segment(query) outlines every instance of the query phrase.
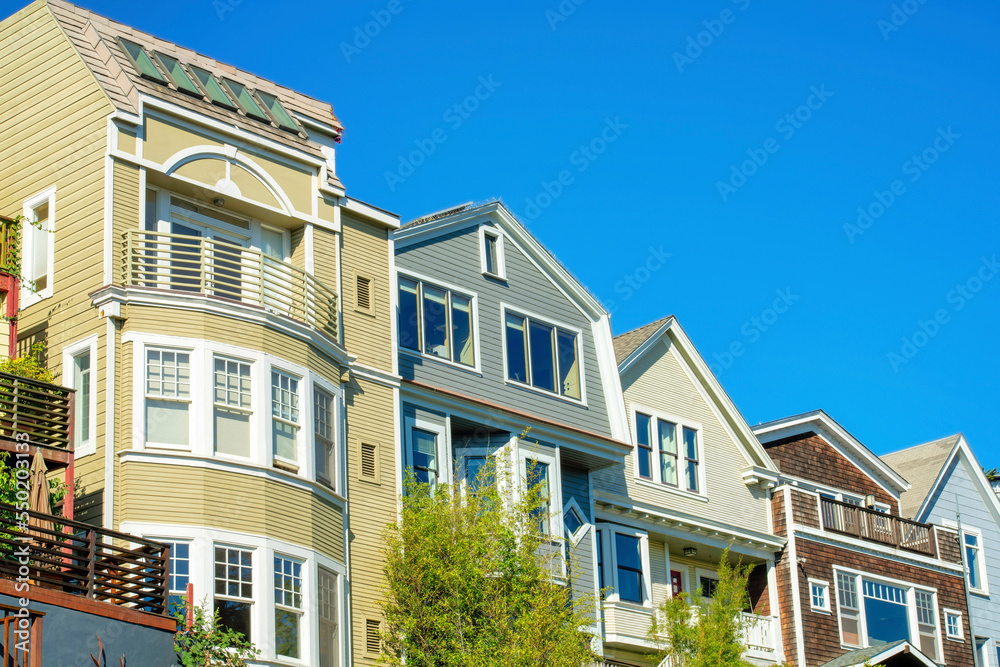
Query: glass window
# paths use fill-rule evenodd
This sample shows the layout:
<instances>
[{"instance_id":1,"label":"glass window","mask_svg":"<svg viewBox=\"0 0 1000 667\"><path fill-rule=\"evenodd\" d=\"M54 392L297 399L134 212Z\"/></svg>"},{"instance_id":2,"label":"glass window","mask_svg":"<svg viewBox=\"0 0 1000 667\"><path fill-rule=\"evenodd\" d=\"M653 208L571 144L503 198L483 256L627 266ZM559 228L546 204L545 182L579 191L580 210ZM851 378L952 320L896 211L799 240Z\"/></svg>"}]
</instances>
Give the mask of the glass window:
<instances>
[{"instance_id":1,"label":"glass window","mask_svg":"<svg viewBox=\"0 0 1000 667\"><path fill-rule=\"evenodd\" d=\"M678 463L677 430L676 424L663 420L658 420L661 475L661 483L676 487L678 486Z\"/></svg>"},{"instance_id":2,"label":"glass window","mask_svg":"<svg viewBox=\"0 0 1000 667\"><path fill-rule=\"evenodd\" d=\"M52 268L50 258L50 252L53 241L51 218L51 198L46 198L44 202L30 209L28 217L30 224L24 225L22 232L23 236L22 243L25 251L22 255L22 272L27 282L27 287L37 293L42 292L50 288L50 276Z\"/></svg>"},{"instance_id":3,"label":"glass window","mask_svg":"<svg viewBox=\"0 0 1000 667\"><path fill-rule=\"evenodd\" d=\"M520 382L528 383L527 364L527 340L525 334L525 319L508 313L505 318L506 322L507 378Z\"/></svg>"},{"instance_id":4,"label":"glass window","mask_svg":"<svg viewBox=\"0 0 1000 667\"><path fill-rule=\"evenodd\" d=\"M257 94L260 100L271 114L278 125L282 129L296 133L300 131L294 120L281 104L277 97L258 90Z\"/></svg>"},{"instance_id":5,"label":"glass window","mask_svg":"<svg viewBox=\"0 0 1000 667\"><path fill-rule=\"evenodd\" d=\"M705 598L713 598L716 592L719 582L717 578L706 576L701 576L699 581L702 593L700 594Z\"/></svg>"},{"instance_id":6,"label":"glass window","mask_svg":"<svg viewBox=\"0 0 1000 667\"><path fill-rule=\"evenodd\" d=\"M439 288L423 285L423 314L425 353L444 358L449 358L448 345L449 338L447 320L447 292Z\"/></svg>"},{"instance_id":7,"label":"glass window","mask_svg":"<svg viewBox=\"0 0 1000 667\"><path fill-rule=\"evenodd\" d=\"M837 583L842 643L856 647L861 645L860 632L860 609L857 591L856 577L837 573Z\"/></svg>"},{"instance_id":8,"label":"glass window","mask_svg":"<svg viewBox=\"0 0 1000 667\"><path fill-rule=\"evenodd\" d=\"M465 479L468 485L470 492L474 495L478 494L481 488L490 486L494 481L494 472L488 465L489 459L484 456L468 456L464 458L465 466Z\"/></svg>"},{"instance_id":9,"label":"glass window","mask_svg":"<svg viewBox=\"0 0 1000 667\"><path fill-rule=\"evenodd\" d=\"M89 348L73 357L73 388L77 390L74 399L74 447L78 449L93 442L93 416L90 409L92 392L91 377L91 353Z\"/></svg>"},{"instance_id":10,"label":"glass window","mask_svg":"<svg viewBox=\"0 0 1000 667\"><path fill-rule=\"evenodd\" d=\"M651 467L652 449L652 444L650 431L651 427L651 417L642 413L636 413L636 423L637 441L638 447L636 451L636 455L638 460L638 473L641 478L652 479Z\"/></svg>"},{"instance_id":11,"label":"glass window","mask_svg":"<svg viewBox=\"0 0 1000 667\"><path fill-rule=\"evenodd\" d=\"M420 351L420 330L418 298L418 282L400 276L399 283L399 343L402 348Z\"/></svg>"},{"instance_id":12,"label":"glass window","mask_svg":"<svg viewBox=\"0 0 1000 667\"><path fill-rule=\"evenodd\" d=\"M138 70L141 76L162 83L167 83L156 67L149 55L141 46L125 40L121 40L122 45Z\"/></svg>"},{"instance_id":13,"label":"glass window","mask_svg":"<svg viewBox=\"0 0 1000 667\"><path fill-rule=\"evenodd\" d=\"M577 399L581 399L577 344L577 337L560 329L557 333L558 356L560 385L560 393L565 396L569 396Z\"/></svg>"},{"instance_id":14,"label":"glass window","mask_svg":"<svg viewBox=\"0 0 1000 667\"><path fill-rule=\"evenodd\" d=\"M496 235L488 233L484 233L484 249L485 265L484 269L486 273L496 276L500 275L498 258L498 239Z\"/></svg>"},{"instance_id":15,"label":"glass window","mask_svg":"<svg viewBox=\"0 0 1000 667\"><path fill-rule=\"evenodd\" d=\"M946 633L949 638L957 638L959 639L963 637L962 616L959 612L945 612L946 624Z\"/></svg>"},{"instance_id":16,"label":"glass window","mask_svg":"<svg viewBox=\"0 0 1000 667\"><path fill-rule=\"evenodd\" d=\"M315 453L317 477L328 484L335 487L336 474L335 427L333 420L333 410L334 400L331 395L317 387L314 391L314 407Z\"/></svg>"},{"instance_id":17,"label":"glass window","mask_svg":"<svg viewBox=\"0 0 1000 667\"><path fill-rule=\"evenodd\" d=\"M468 366L475 366L473 310L471 297L400 276L398 292L399 312L399 345L403 348L421 352Z\"/></svg>"},{"instance_id":18,"label":"glass window","mask_svg":"<svg viewBox=\"0 0 1000 667\"><path fill-rule=\"evenodd\" d=\"M166 542L170 549L169 576L168 590L169 594L169 612L171 615L184 608L184 597L187 591L187 586L190 580L190 547L189 543Z\"/></svg>"},{"instance_id":19,"label":"glass window","mask_svg":"<svg viewBox=\"0 0 1000 667\"><path fill-rule=\"evenodd\" d=\"M299 398L298 391L299 379L282 372L272 370L271 375L272 419L272 432L273 452L274 456L291 461L297 461L297 438L299 426Z\"/></svg>"},{"instance_id":20,"label":"glass window","mask_svg":"<svg viewBox=\"0 0 1000 667\"><path fill-rule=\"evenodd\" d=\"M243 634L246 639L252 641L251 630L251 614L253 602L252 569L252 550L216 546L214 552L215 610L219 613L223 626Z\"/></svg>"},{"instance_id":21,"label":"glass window","mask_svg":"<svg viewBox=\"0 0 1000 667\"><path fill-rule=\"evenodd\" d=\"M933 660L937 661L937 624L933 593L916 589L915 596L918 630L918 641L920 650Z\"/></svg>"},{"instance_id":22,"label":"glass window","mask_svg":"<svg viewBox=\"0 0 1000 667\"><path fill-rule=\"evenodd\" d=\"M596 540L597 566L598 584L599 592L602 599L605 597L605 585L603 563L603 532L599 530L595 532Z\"/></svg>"},{"instance_id":23,"label":"glass window","mask_svg":"<svg viewBox=\"0 0 1000 667\"><path fill-rule=\"evenodd\" d=\"M210 72L192 65L189 65L190 70L201 84L207 93L210 100L215 104L232 110L236 108L231 100L217 80Z\"/></svg>"},{"instance_id":24,"label":"glass window","mask_svg":"<svg viewBox=\"0 0 1000 667\"><path fill-rule=\"evenodd\" d=\"M158 60L173 84L182 92L201 99L203 96L197 86L188 75L181 64L175 59L162 53L156 52L155 55Z\"/></svg>"},{"instance_id":25,"label":"glass window","mask_svg":"<svg viewBox=\"0 0 1000 667\"><path fill-rule=\"evenodd\" d=\"M555 360L553 352L553 327L529 320L529 351L531 363L531 382L532 386L556 392L555 380Z\"/></svg>"},{"instance_id":26,"label":"glass window","mask_svg":"<svg viewBox=\"0 0 1000 667\"><path fill-rule=\"evenodd\" d=\"M411 440L412 467L417 480L422 483L429 484L433 490L436 485L438 472L437 455L437 434L417 427L412 427L410 432Z\"/></svg>"},{"instance_id":27,"label":"glass window","mask_svg":"<svg viewBox=\"0 0 1000 667\"><path fill-rule=\"evenodd\" d=\"M550 325L508 313L506 319L507 379L530 385L534 387L576 399L581 397L581 380L579 368L579 353L577 335Z\"/></svg>"},{"instance_id":28,"label":"glass window","mask_svg":"<svg viewBox=\"0 0 1000 667\"><path fill-rule=\"evenodd\" d=\"M278 656L301 658L301 633L300 629L303 612L302 583L302 563L286 557L275 555L274 560L275 628L275 649Z\"/></svg>"},{"instance_id":29,"label":"glass window","mask_svg":"<svg viewBox=\"0 0 1000 667\"><path fill-rule=\"evenodd\" d=\"M618 594L620 599L642 604L644 597L644 586L641 553L640 537L614 533L617 565Z\"/></svg>"},{"instance_id":30,"label":"glass window","mask_svg":"<svg viewBox=\"0 0 1000 667\"><path fill-rule=\"evenodd\" d=\"M453 293L451 297L452 311L452 339L454 343L454 350L453 359L459 363L470 366L474 365L474 353L473 348L471 299Z\"/></svg>"},{"instance_id":31,"label":"glass window","mask_svg":"<svg viewBox=\"0 0 1000 667\"><path fill-rule=\"evenodd\" d=\"M869 644L882 641L890 642L902 639L909 639L909 623L907 613L906 592L901 588L864 579L863 584L863 592L867 633Z\"/></svg>"},{"instance_id":32,"label":"glass window","mask_svg":"<svg viewBox=\"0 0 1000 667\"><path fill-rule=\"evenodd\" d=\"M249 363L221 357L214 357L214 411L215 417L214 432L216 452L235 456L246 457L250 456L249 429L251 413L251 384Z\"/></svg>"},{"instance_id":33,"label":"glass window","mask_svg":"<svg viewBox=\"0 0 1000 667\"><path fill-rule=\"evenodd\" d=\"M538 505L532 512L532 516L536 521L541 534L546 535L550 534L549 519L551 512L551 491L549 475L549 463L528 459L526 463L526 471L529 490L538 494Z\"/></svg>"},{"instance_id":34,"label":"glass window","mask_svg":"<svg viewBox=\"0 0 1000 667\"><path fill-rule=\"evenodd\" d=\"M699 488L699 473L698 469L699 461L698 455L697 434L695 430L683 426L683 434L685 449L685 472L687 491L698 492Z\"/></svg>"},{"instance_id":35,"label":"glass window","mask_svg":"<svg viewBox=\"0 0 1000 667\"><path fill-rule=\"evenodd\" d=\"M257 120L269 123L269 119L264 111L260 107L247 88L240 84L229 79L222 79L234 98L235 98L246 115Z\"/></svg>"},{"instance_id":36,"label":"glass window","mask_svg":"<svg viewBox=\"0 0 1000 667\"><path fill-rule=\"evenodd\" d=\"M189 446L190 378L190 352L158 349L146 349L146 443L152 445L158 444L185 447Z\"/></svg>"},{"instance_id":37,"label":"glass window","mask_svg":"<svg viewBox=\"0 0 1000 667\"><path fill-rule=\"evenodd\" d=\"M584 521L577 510L573 507L572 507L564 513L564 524L567 530L569 537L573 537L580 528L584 525Z\"/></svg>"},{"instance_id":38,"label":"glass window","mask_svg":"<svg viewBox=\"0 0 1000 667\"><path fill-rule=\"evenodd\" d=\"M814 582L810 582L810 592L811 608L819 610L829 610L828 593L828 589L827 585Z\"/></svg>"},{"instance_id":39,"label":"glass window","mask_svg":"<svg viewBox=\"0 0 1000 667\"><path fill-rule=\"evenodd\" d=\"M319 667L338 667L340 654L339 647L338 615L337 576L334 572L319 566L318 571L319 584L318 590L319 628Z\"/></svg>"},{"instance_id":40,"label":"glass window","mask_svg":"<svg viewBox=\"0 0 1000 667\"><path fill-rule=\"evenodd\" d=\"M964 533L964 540L966 560L966 564L968 571L968 584L970 589L980 590L984 589L982 573L982 565L980 561L981 548L979 535L972 533Z\"/></svg>"}]
</instances>

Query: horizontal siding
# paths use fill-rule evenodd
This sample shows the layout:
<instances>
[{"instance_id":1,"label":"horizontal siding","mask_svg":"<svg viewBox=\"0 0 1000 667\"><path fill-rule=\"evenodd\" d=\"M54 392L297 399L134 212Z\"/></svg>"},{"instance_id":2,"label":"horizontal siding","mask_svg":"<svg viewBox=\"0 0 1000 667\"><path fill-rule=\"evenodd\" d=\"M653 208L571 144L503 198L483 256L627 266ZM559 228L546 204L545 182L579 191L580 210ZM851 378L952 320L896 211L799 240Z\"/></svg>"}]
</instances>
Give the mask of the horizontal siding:
<instances>
[{"instance_id":1,"label":"horizontal siding","mask_svg":"<svg viewBox=\"0 0 1000 667\"><path fill-rule=\"evenodd\" d=\"M589 476L587 471L579 468L563 466L561 472L563 499L564 504L569 502L570 498L575 498L586 520L592 522L592 518L590 510L590 503Z\"/></svg>"},{"instance_id":2,"label":"horizontal siding","mask_svg":"<svg viewBox=\"0 0 1000 667\"><path fill-rule=\"evenodd\" d=\"M337 234L319 227L314 227L313 243L314 265L314 274L316 278L330 289L336 292L337 288L337 256L336 256L338 240Z\"/></svg>"},{"instance_id":3,"label":"horizontal siding","mask_svg":"<svg viewBox=\"0 0 1000 667\"><path fill-rule=\"evenodd\" d=\"M737 516L739 527L765 533L769 531L766 493L743 483L741 470L748 465L740 445L734 441L683 368L672 347L665 343L649 352L627 371L622 378L623 392L631 423L633 403L700 423L702 427L703 458L708 503L636 482L634 452L627 455L624 463L593 472L593 488L656 506L661 506L695 517L732 525Z\"/></svg>"},{"instance_id":4,"label":"horizontal siding","mask_svg":"<svg viewBox=\"0 0 1000 667\"><path fill-rule=\"evenodd\" d=\"M409 355L400 355L400 375L538 415L542 418L576 426L603 435L611 434L591 327L591 323L509 239L504 242L504 254L507 279L505 283L484 277L481 272L478 227L472 226L431 240L401 248L396 257L397 270L403 272L407 270L463 288L478 295L479 351L483 376L430 360L416 359ZM582 352L587 406L537 392L508 385L503 364L503 331L501 303L583 330Z\"/></svg>"},{"instance_id":5,"label":"horizontal siding","mask_svg":"<svg viewBox=\"0 0 1000 667\"><path fill-rule=\"evenodd\" d=\"M122 494L127 500L122 509L120 521L166 523L208 527L264 536L285 541L318 551L340 562L344 563L343 520L341 512L333 505L312 493L280 482L233 472L164 464L128 462L122 465Z\"/></svg>"},{"instance_id":6,"label":"horizontal siding","mask_svg":"<svg viewBox=\"0 0 1000 667\"><path fill-rule=\"evenodd\" d=\"M344 344L349 353L357 355L360 363L389 372L392 368L391 330L392 322L389 294L389 250L387 230L366 224L344 215L342 219L342 235L343 294ZM374 303L374 315L355 310L356 300L355 274L359 272L372 279L371 296Z\"/></svg>"},{"instance_id":7,"label":"horizontal siding","mask_svg":"<svg viewBox=\"0 0 1000 667\"><path fill-rule=\"evenodd\" d=\"M597 622L597 610L595 592L596 588L594 554L594 529L589 529L577 545L570 545L570 574L573 579L573 587L575 599L587 601L592 610L587 617Z\"/></svg>"}]
</instances>

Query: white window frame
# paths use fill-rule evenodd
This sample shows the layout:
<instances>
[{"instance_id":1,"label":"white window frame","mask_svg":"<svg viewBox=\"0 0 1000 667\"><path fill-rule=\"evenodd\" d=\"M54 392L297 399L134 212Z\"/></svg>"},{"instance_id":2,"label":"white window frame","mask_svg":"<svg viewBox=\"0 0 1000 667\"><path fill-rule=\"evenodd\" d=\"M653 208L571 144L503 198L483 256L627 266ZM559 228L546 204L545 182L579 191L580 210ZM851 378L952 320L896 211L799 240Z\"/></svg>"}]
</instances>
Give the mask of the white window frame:
<instances>
[{"instance_id":1,"label":"white window frame","mask_svg":"<svg viewBox=\"0 0 1000 667\"><path fill-rule=\"evenodd\" d=\"M944 625L945 629L945 635L947 639L965 641L964 632L963 612L956 610L944 608L943 611L945 621ZM952 634L948 620L953 617L957 619L957 634Z\"/></svg>"},{"instance_id":2,"label":"white window frame","mask_svg":"<svg viewBox=\"0 0 1000 667\"><path fill-rule=\"evenodd\" d=\"M573 404L587 406L586 377L584 359L585 355L583 331L579 328L554 320L550 317L539 315L519 307L511 306L502 302L500 306L500 331L503 354L501 371L505 384L545 395L551 397L555 397ZM556 328L576 336L577 361L580 389L580 399L565 395L558 392L559 386L558 368L553 368L557 390L553 392L541 387L536 387L529 382L522 382L508 378L508 351L506 331L506 320L508 313L525 319L525 337L528 338L528 322L533 320L537 323ZM531 374L530 343L526 357L527 372Z\"/></svg>"},{"instance_id":3,"label":"white window frame","mask_svg":"<svg viewBox=\"0 0 1000 667\"><path fill-rule=\"evenodd\" d=\"M139 350L141 356L136 368L139 379L139 389L141 396L141 403L134 414L141 415L143 446L152 449L183 451L193 451L192 431L194 423L194 401L196 389L195 362L195 351L191 348L175 347L167 345L158 345L152 344L143 346ZM153 395L148 394L148 363L147 356L149 351L168 352L188 355L189 378L188 399L184 399L173 397ZM181 403L186 403L188 407L189 430L188 435L188 446L167 443L159 443L149 440L147 418L147 403L150 399L154 400Z\"/></svg>"},{"instance_id":4,"label":"white window frame","mask_svg":"<svg viewBox=\"0 0 1000 667\"><path fill-rule=\"evenodd\" d=\"M54 185L23 201L23 213L25 220L22 226L22 276L34 275L33 259L34 255L34 245L42 234L46 234L48 274L46 288L37 292L22 283L20 297L21 307L25 308L53 295L54 291L54 255L56 220L56 187ZM48 230L39 230L31 224L35 210L44 203L48 203Z\"/></svg>"},{"instance_id":5,"label":"white window frame","mask_svg":"<svg viewBox=\"0 0 1000 667\"><path fill-rule=\"evenodd\" d=\"M211 608L214 614L215 605L217 600L242 602L250 604L250 615L251 641L258 644L260 639L258 628L259 624L258 616L262 607L258 595L258 588L264 580L273 582L273 576L263 578L260 568L261 554L257 548L245 545L228 542L216 542L212 544L210 552L212 592L211 597ZM250 580L252 594L250 598L236 597L215 593L215 584L217 579L215 575L215 548L222 548L243 551L249 551L251 555L250 562L251 575ZM274 567L268 569L269 575ZM275 636L272 628L271 637Z\"/></svg>"},{"instance_id":6,"label":"white window frame","mask_svg":"<svg viewBox=\"0 0 1000 667\"><path fill-rule=\"evenodd\" d=\"M982 531L977 528L963 525L961 537L961 546L963 563L967 569L966 580L969 591L975 594L989 596L989 588L987 576L987 564ZM969 584L969 578L968 573L971 572L971 564L967 562L967 547L965 541L966 535L970 535L975 536L977 540L976 555L976 564L981 586L974 587Z\"/></svg>"},{"instance_id":7,"label":"white window frame","mask_svg":"<svg viewBox=\"0 0 1000 667\"><path fill-rule=\"evenodd\" d=\"M337 492L342 488L341 473L343 466L341 462L341 447L340 424L341 416L340 399L337 393L327 388L326 383L321 383L318 377L304 378L303 382L309 381L309 393L308 400L310 416L311 429L309 433L310 439L307 445L307 450L312 450L311 454L307 451L306 460L312 457L312 478L317 482ZM317 436L315 427L316 417L315 402L317 392L322 392L331 398L330 410L331 418L330 426L332 438L333 454L333 468L330 473L328 482L320 479L315 459L316 441Z\"/></svg>"},{"instance_id":8,"label":"white window frame","mask_svg":"<svg viewBox=\"0 0 1000 667\"><path fill-rule=\"evenodd\" d=\"M281 463L297 472L303 465L303 435L304 431L303 416L309 412L305 408L305 399L309 395L304 386L304 378L295 373L291 372L276 364L272 364L268 369L268 401L269 407L268 414L270 427L270 447L272 460ZM283 375L296 383L296 390L294 394L297 400L298 421L294 422L274 415L273 380L273 374ZM274 421L292 426L295 430L295 448L296 458L293 460L277 455L274 445L273 426ZM253 385L251 382L251 394Z\"/></svg>"},{"instance_id":9,"label":"white window frame","mask_svg":"<svg viewBox=\"0 0 1000 667\"><path fill-rule=\"evenodd\" d=\"M697 579L697 584L694 589L702 587L702 578L705 578L720 582L720 577L717 571L711 570L705 568L695 567L695 575ZM710 598L702 596L702 599L709 600ZM668 577L669 579L669 572ZM669 580L668 585L669 587Z\"/></svg>"},{"instance_id":10,"label":"white window frame","mask_svg":"<svg viewBox=\"0 0 1000 667\"><path fill-rule=\"evenodd\" d=\"M583 538L589 531L591 525L575 497L571 497L569 501L563 505L562 510L564 533L566 532L565 523L565 517L571 512L575 511L579 516L582 522L581 526L572 534L568 538L571 544L574 546L578 545Z\"/></svg>"},{"instance_id":11,"label":"white window frame","mask_svg":"<svg viewBox=\"0 0 1000 667\"><path fill-rule=\"evenodd\" d=\"M605 573L605 586L612 586L612 591L606 596L606 601L624 605L639 606L649 609L653 608L650 576L651 572L648 542L648 534L644 531L616 524L600 524L596 527L602 531L603 562L606 569L610 567L610 577ZM620 534L632 537L638 537L640 541L640 551L643 574L643 600L642 604L627 600L621 600L619 596L617 555L615 535Z\"/></svg>"},{"instance_id":12,"label":"white window frame","mask_svg":"<svg viewBox=\"0 0 1000 667\"><path fill-rule=\"evenodd\" d=\"M480 225L479 230L479 241L481 268L483 275L493 278L506 281L506 276L504 254L504 235L499 229L485 225ZM496 257L497 272L492 272L488 271L486 245L486 237L488 236L495 239Z\"/></svg>"},{"instance_id":13,"label":"white window frame","mask_svg":"<svg viewBox=\"0 0 1000 667\"><path fill-rule=\"evenodd\" d=\"M304 643L307 635L306 626L310 621L306 613L305 602L306 598L305 587L307 563L300 559L274 550L270 559L272 576L272 594L274 598L274 603L272 607L272 622L274 626L274 636L276 645L276 628L277 622L276 617L278 609L299 615L299 627L298 646L300 655L298 658L289 656L278 655L275 650L276 660L299 663L310 653ZM299 608L277 603L277 585L273 580L274 574L274 559L280 559L300 566L299 572L301 604ZM315 620L318 624L318 608Z\"/></svg>"},{"instance_id":14,"label":"white window frame","mask_svg":"<svg viewBox=\"0 0 1000 667\"><path fill-rule=\"evenodd\" d=\"M75 359L85 353L90 356L89 405L84 406L90 417L90 439L74 442L74 459L78 459L88 455L96 453L97 433L97 390L98 360L97 353L99 336L95 334L65 347L62 354L63 385L76 390L75 402L82 396L81 387L76 386ZM74 441L79 435L79 424L74 422Z\"/></svg>"},{"instance_id":15,"label":"white window frame","mask_svg":"<svg viewBox=\"0 0 1000 667\"><path fill-rule=\"evenodd\" d=\"M560 539L564 534L562 515L562 495L560 465L557 447L553 455L530 449L530 444L522 444L518 440L518 467L519 475L518 494L527 493L527 472L529 461L534 461L547 464L550 477L550 509L548 538Z\"/></svg>"},{"instance_id":16,"label":"white window frame","mask_svg":"<svg viewBox=\"0 0 1000 667\"><path fill-rule=\"evenodd\" d=\"M403 347L399 340L399 322L396 323L397 350L402 354L408 355L445 364L469 372L481 373L480 322L478 304L478 294L468 289L410 271L399 271L396 276L394 287L396 291L395 297L397 304L399 299L400 279L406 279L418 283L417 294L417 306L420 317L418 324L419 350ZM447 292L448 318L451 323L451 293L470 299L472 325L473 365L468 365L452 360L450 356L446 358L431 354L423 350L423 288L424 284ZM454 345L449 332L449 348Z\"/></svg>"},{"instance_id":17,"label":"white window frame","mask_svg":"<svg viewBox=\"0 0 1000 667\"><path fill-rule=\"evenodd\" d=\"M257 436L255 425L261 412L257 404L263 396L259 388L260 380L257 376L259 365L253 360L213 351L210 355L210 361L207 381L211 403L210 422L209 427L211 447L214 456L223 459L238 461L254 460L255 440ZM248 365L250 382L249 399L249 407L236 406L225 403L220 403L215 400L215 361L219 358L232 362ZM218 445L215 435L215 411L220 408L248 415L248 439L246 456L226 453L218 451ZM268 392L267 399L267 424L270 425L270 397ZM270 377L268 372L268 388Z\"/></svg>"},{"instance_id":18,"label":"white window frame","mask_svg":"<svg viewBox=\"0 0 1000 667\"><path fill-rule=\"evenodd\" d=\"M830 587L830 582L813 578L808 578L810 609L815 612L819 612L827 614L831 614ZM816 605L814 600L813 589L814 586L822 589L823 605Z\"/></svg>"},{"instance_id":19,"label":"white window frame","mask_svg":"<svg viewBox=\"0 0 1000 667\"><path fill-rule=\"evenodd\" d=\"M405 469L413 469L413 444L412 431L415 428L436 434L437 475L433 486L452 483L451 462L447 439L447 432L446 425L433 422L419 416L407 415L404 419L404 431L403 435L405 446L404 458Z\"/></svg>"},{"instance_id":20,"label":"white window frame","mask_svg":"<svg viewBox=\"0 0 1000 667\"><path fill-rule=\"evenodd\" d=\"M699 497L707 500L705 450L702 423L654 409L638 403L632 403L630 407L631 411L631 421L632 441L635 445L632 456L635 480L643 484L654 484L656 488L686 497ZM673 486L662 481L658 429L658 419L676 424L678 453L677 459L678 471L678 486ZM641 413L651 418L651 478L644 478L639 475L639 455L637 413ZM694 430L696 434L698 453L698 491L687 491L686 470L686 452L683 436L683 428Z\"/></svg>"}]
</instances>

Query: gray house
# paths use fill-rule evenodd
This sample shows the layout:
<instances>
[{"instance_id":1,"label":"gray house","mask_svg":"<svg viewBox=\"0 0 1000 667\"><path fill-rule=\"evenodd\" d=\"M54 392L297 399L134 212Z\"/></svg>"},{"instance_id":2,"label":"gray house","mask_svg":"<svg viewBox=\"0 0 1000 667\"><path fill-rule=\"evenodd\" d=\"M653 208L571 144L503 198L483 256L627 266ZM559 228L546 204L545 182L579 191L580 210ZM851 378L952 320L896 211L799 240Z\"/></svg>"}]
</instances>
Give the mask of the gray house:
<instances>
[{"instance_id":1,"label":"gray house","mask_svg":"<svg viewBox=\"0 0 1000 667\"><path fill-rule=\"evenodd\" d=\"M550 499L550 519L542 530L568 541L568 562L576 576L577 590L597 597L599 583L595 571L598 556L591 472L622 462L631 448L607 311L498 201L478 206L463 206L415 220L395 231L394 309L398 318L396 349L399 375L400 453L396 482L400 489L407 467L423 482L470 485L489 456L512 464L521 484L539 485ZM600 620L595 610L593 631L598 634Z\"/></svg>"},{"instance_id":2,"label":"gray house","mask_svg":"<svg viewBox=\"0 0 1000 667\"><path fill-rule=\"evenodd\" d=\"M901 496L900 514L918 521L938 524L958 529L960 520L971 629L975 641L977 667L1000 667L1000 561L995 557L1000 551L1000 501L983 473L980 465L963 435L957 434L880 457L911 483L911 488Z\"/></svg>"}]
</instances>

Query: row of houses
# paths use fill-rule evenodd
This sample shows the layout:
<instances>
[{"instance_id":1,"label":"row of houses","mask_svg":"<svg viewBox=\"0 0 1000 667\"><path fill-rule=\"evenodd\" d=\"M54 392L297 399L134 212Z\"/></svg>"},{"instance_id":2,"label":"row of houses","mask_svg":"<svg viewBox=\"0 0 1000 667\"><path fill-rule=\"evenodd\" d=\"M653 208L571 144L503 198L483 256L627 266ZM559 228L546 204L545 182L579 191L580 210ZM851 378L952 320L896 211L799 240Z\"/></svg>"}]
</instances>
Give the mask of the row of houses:
<instances>
[{"instance_id":1,"label":"row of houses","mask_svg":"<svg viewBox=\"0 0 1000 667\"><path fill-rule=\"evenodd\" d=\"M169 547L162 594L177 599L189 590L262 649L259 665L372 665L380 652L381 532L395 517L406 470L432 484L469 482L488 458L509 451L549 489L549 534L567 539L577 590L602 599L590 629L607 665L649 665L647 632L656 605L679 592L712 594L722 552L755 565L749 584L747 659L762 665L843 666L879 663L1000 667L1000 605L988 582L1000 587L1000 566L990 555L1000 544L1000 505L967 442L960 434L880 458L822 410L754 426L747 423L673 315L615 337L606 308L499 202L460 206L402 224L397 215L349 196L337 174L336 153L343 129L329 105L61 0L38 0L0 23L0 215L23 215L21 265L20 312L8 334L14 352L45 343L44 361L71 395L65 442L38 449L69 467L74 484L65 514L99 541L146 540ZM73 664L103 629L106 647L144 665L171 664L164 638L173 626L128 597L82 600L43 588L29 594L39 615L39 652L47 664ZM16 613L15 589L0 580L0 608ZM0 446L14 452L9 429L0 434Z\"/></svg>"}]
</instances>

